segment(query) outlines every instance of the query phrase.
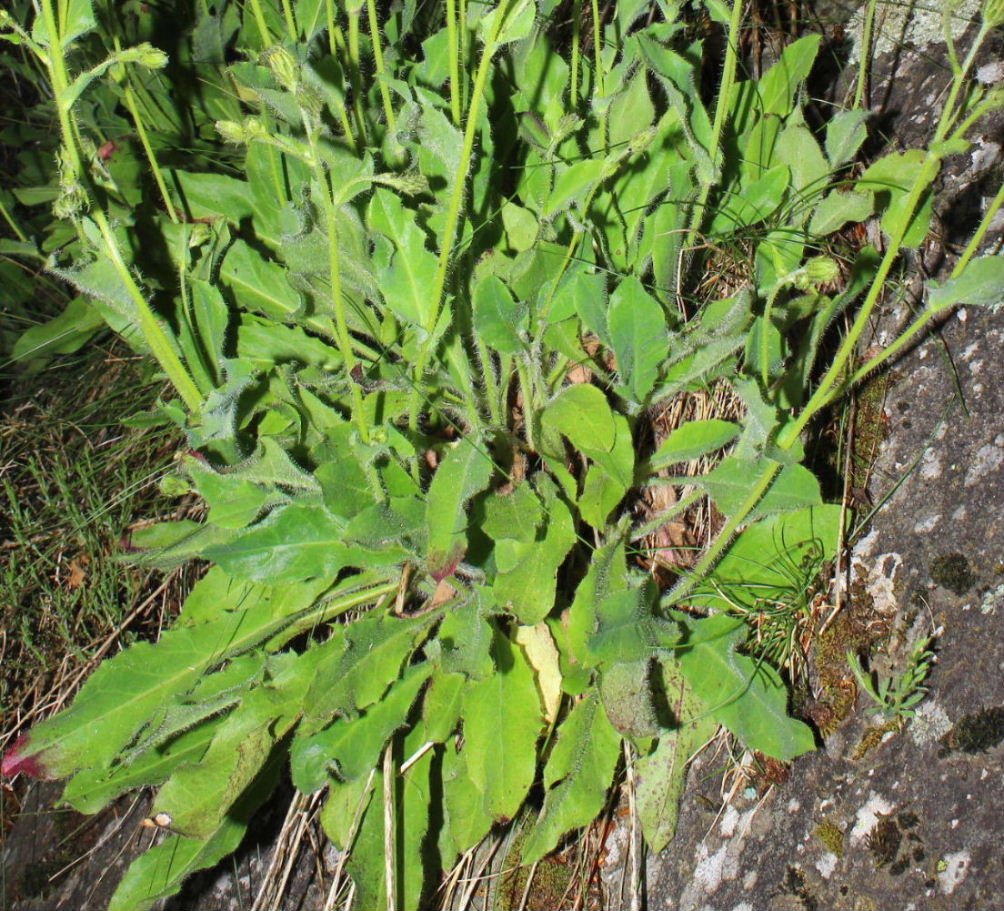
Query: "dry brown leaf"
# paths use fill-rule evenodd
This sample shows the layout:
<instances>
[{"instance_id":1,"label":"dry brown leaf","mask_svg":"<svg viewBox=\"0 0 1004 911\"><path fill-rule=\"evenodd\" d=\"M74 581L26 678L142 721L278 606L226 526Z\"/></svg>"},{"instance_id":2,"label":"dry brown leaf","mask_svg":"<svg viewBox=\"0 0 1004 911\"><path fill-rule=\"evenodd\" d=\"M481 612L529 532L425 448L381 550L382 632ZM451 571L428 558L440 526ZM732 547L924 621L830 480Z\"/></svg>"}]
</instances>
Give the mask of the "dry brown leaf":
<instances>
[{"instance_id":1,"label":"dry brown leaf","mask_svg":"<svg viewBox=\"0 0 1004 911\"><path fill-rule=\"evenodd\" d=\"M75 558L70 562L66 578L66 587L72 591L80 587L85 581L87 577L87 573L84 567L88 561L88 557L84 556L79 558Z\"/></svg>"},{"instance_id":2,"label":"dry brown leaf","mask_svg":"<svg viewBox=\"0 0 1004 911\"><path fill-rule=\"evenodd\" d=\"M444 578L438 583L428 608L434 608L446 603L456 596L458 590Z\"/></svg>"}]
</instances>

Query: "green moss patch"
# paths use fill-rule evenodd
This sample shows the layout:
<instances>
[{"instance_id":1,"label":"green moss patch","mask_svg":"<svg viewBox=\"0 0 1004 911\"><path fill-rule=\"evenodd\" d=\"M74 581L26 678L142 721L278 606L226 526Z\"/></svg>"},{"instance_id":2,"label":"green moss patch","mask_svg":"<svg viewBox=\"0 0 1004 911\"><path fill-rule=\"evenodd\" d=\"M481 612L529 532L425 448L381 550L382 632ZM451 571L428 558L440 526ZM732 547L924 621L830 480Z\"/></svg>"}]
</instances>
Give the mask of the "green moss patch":
<instances>
[{"instance_id":1,"label":"green moss patch","mask_svg":"<svg viewBox=\"0 0 1004 911\"><path fill-rule=\"evenodd\" d=\"M944 751L956 751L972 754L984 752L1000 744L1004 737L1004 705L985 709L962 718L943 739Z\"/></svg>"},{"instance_id":2,"label":"green moss patch","mask_svg":"<svg viewBox=\"0 0 1004 911\"><path fill-rule=\"evenodd\" d=\"M962 595L975 584L976 578L971 569L967 558L961 553L955 552L937 557L932 561L929 571L932 580L942 587L958 595Z\"/></svg>"}]
</instances>

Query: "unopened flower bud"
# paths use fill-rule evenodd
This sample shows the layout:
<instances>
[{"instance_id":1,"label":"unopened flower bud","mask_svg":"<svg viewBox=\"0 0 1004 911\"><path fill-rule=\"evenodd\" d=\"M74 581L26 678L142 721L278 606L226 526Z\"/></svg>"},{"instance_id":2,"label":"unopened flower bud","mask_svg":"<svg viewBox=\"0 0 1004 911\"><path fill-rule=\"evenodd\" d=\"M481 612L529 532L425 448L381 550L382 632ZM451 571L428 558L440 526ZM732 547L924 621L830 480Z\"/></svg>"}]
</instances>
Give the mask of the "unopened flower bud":
<instances>
[{"instance_id":1,"label":"unopened flower bud","mask_svg":"<svg viewBox=\"0 0 1004 911\"><path fill-rule=\"evenodd\" d=\"M247 117L244 123L244 133L248 142L258 139L269 138L269 132L263 120L259 117Z\"/></svg>"},{"instance_id":2,"label":"unopened flower bud","mask_svg":"<svg viewBox=\"0 0 1004 911\"><path fill-rule=\"evenodd\" d=\"M809 259L798 272L795 282L797 287L804 289L829 283L838 280L840 273L839 266L832 258L825 256L818 256Z\"/></svg>"},{"instance_id":3,"label":"unopened flower bud","mask_svg":"<svg viewBox=\"0 0 1004 911\"><path fill-rule=\"evenodd\" d=\"M166 66L169 61L168 55L163 51L147 42L143 42L131 50L136 53L135 61L141 65L150 69L160 69Z\"/></svg>"},{"instance_id":4,"label":"unopened flower bud","mask_svg":"<svg viewBox=\"0 0 1004 911\"><path fill-rule=\"evenodd\" d=\"M555 132L558 134L566 136L578 128L583 123L582 118L575 114L571 113L565 113L559 120Z\"/></svg>"},{"instance_id":5,"label":"unopened flower bud","mask_svg":"<svg viewBox=\"0 0 1004 911\"><path fill-rule=\"evenodd\" d=\"M235 121L224 120L220 120L215 122L215 127L222 139L226 142L239 145L246 143L247 139L246 132L243 126Z\"/></svg>"},{"instance_id":6,"label":"unopened flower bud","mask_svg":"<svg viewBox=\"0 0 1004 911\"><path fill-rule=\"evenodd\" d=\"M88 206L88 201L86 193L82 185L78 182L61 182L59 194L53 203L53 213L57 218L64 219L73 218L86 210Z\"/></svg>"},{"instance_id":7,"label":"unopened flower bud","mask_svg":"<svg viewBox=\"0 0 1004 911\"><path fill-rule=\"evenodd\" d=\"M274 46L263 53L263 63L269 67L279 82L286 90L291 92L295 91L299 81L299 66L296 60L290 52L281 46Z\"/></svg>"}]
</instances>

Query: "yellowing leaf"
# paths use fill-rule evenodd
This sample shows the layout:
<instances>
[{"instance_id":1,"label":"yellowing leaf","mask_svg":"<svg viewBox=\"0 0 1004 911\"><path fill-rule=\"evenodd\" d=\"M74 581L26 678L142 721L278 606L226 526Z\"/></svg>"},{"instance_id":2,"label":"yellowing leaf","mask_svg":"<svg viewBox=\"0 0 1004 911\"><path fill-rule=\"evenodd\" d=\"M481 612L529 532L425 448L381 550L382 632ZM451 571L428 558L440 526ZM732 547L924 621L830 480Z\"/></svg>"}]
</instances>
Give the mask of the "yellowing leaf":
<instances>
[{"instance_id":1,"label":"yellowing leaf","mask_svg":"<svg viewBox=\"0 0 1004 911\"><path fill-rule=\"evenodd\" d=\"M516 642L523 647L529 662L536 672L537 684L541 692L545 718L550 724L556 719L562 692L562 677L559 665L559 655L546 623L541 622L533 626L518 626L514 637Z\"/></svg>"}]
</instances>

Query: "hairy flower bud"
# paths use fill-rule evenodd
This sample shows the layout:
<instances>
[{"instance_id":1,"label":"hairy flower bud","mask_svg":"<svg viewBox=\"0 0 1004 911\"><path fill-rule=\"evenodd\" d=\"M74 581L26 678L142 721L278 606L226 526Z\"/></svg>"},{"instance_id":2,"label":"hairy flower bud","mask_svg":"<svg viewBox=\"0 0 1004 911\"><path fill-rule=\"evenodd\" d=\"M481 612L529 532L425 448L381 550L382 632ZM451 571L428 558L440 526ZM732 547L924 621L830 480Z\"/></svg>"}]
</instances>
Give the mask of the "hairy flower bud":
<instances>
[{"instance_id":1,"label":"hairy flower bud","mask_svg":"<svg viewBox=\"0 0 1004 911\"><path fill-rule=\"evenodd\" d=\"M80 185L73 185L72 187L61 189L60 193L53 203L53 214L60 219L70 219L87 210L88 203L85 191Z\"/></svg>"},{"instance_id":2,"label":"hairy flower bud","mask_svg":"<svg viewBox=\"0 0 1004 911\"><path fill-rule=\"evenodd\" d=\"M655 138L658 132L655 127L649 127L632 138L629 143L628 147L630 155L635 155L645 150L652 142Z\"/></svg>"},{"instance_id":3,"label":"hairy flower bud","mask_svg":"<svg viewBox=\"0 0 1004 911\"><path fill-rule=\"evenodd\" d=\"M809 259L796 273L795 284L799 288L804 289L833 282L839 278L840 272L839 267L835 260L826 256L818 256Z\"/></svg>"},{"instance_id":4,"label":"hairy flower bud","mask_svg":"<svg viewBox=\"0 0 1004 911\"><path fill-rule=\"evenodd\" d=\"M299 64L291 53L281 46L273 46L262 53L262 61L272 72L278 81L287 91L294 92L299 84Z\"/></svg>"},{"instance_id":5,"label":"hairy flower bud","mask_svg":"<svg viewBox=\"0 0 1004 911\"><path fill-rule=\"evenodd\" d=\"M160 69L166 66L169 61L168 55L160 49L155 47L148 42L144 42L130 49L131 56L133 60L141 65L150 69Z\"/></svg>"},{"instance_id":6,"label":"hairy flower bud","mask_svg":"<svg viewBox=\"0 0 1004 911\"><path fill-rule=\"evenodd\" d=\"M263 120L259 117L247 117L244 123L244 128L246 141L250 141L263 139L267 139L271 136Z\"/></svg>"},{"instance_id":7,"label":"hairy flower bud","mask_svg":"<svg viewBox=\"0 0 1004 911\"><path fill-rule=\"evenodd\" d=\"M239 123L234 121L224 120L216 121L215 126L217 131L225 142L241 145L269 136L260 118L254 117L249 117Z\"/></svg>"},{"instance_id":8,"label":"hairy flower bud","mask_svg":"<svg viewBox=\"0 0 1004 911\"><path fill-rule=\"evenodd\" d=\"M223 140L229 143L241 145L247 141L246 131L242 125L234 121L224 120L218 120L215 124L215 128Z\"/></svg>"}]
</instances>

